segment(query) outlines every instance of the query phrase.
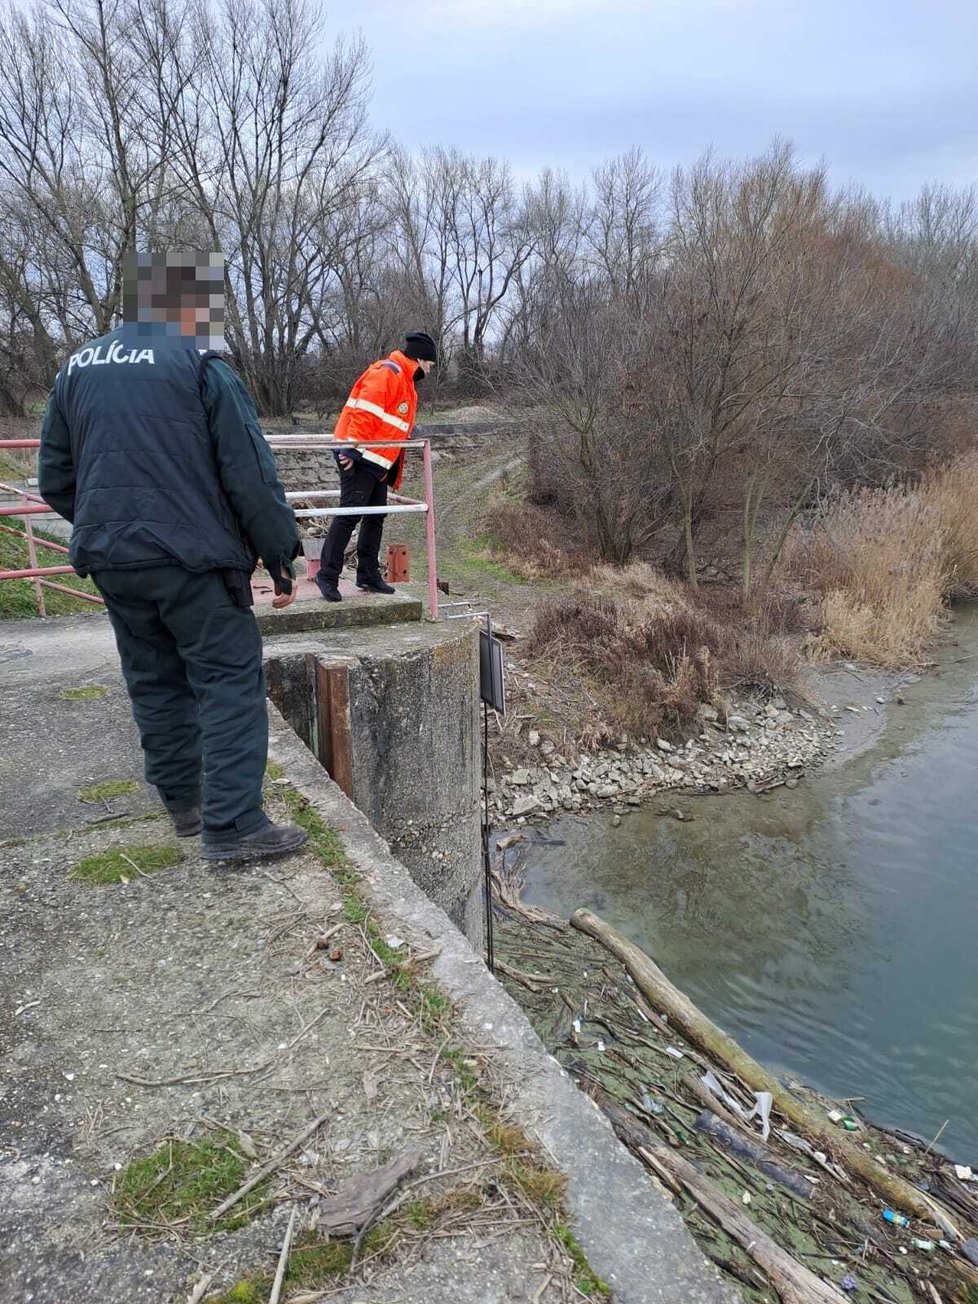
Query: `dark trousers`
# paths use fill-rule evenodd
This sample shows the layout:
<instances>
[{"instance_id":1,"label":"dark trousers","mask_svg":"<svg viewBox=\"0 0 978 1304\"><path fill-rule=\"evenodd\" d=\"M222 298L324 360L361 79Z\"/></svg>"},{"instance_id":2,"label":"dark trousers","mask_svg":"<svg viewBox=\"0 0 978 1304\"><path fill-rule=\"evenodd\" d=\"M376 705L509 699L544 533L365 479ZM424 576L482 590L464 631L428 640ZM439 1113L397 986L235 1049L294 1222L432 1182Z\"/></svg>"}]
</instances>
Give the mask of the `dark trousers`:
<instances>
[{"instance_id":1,"label":"dark trousers","mask_svg":"<svg viewBox=\"0 0 978 1304\"><path fill-rule=\"evenodd\" d=\"M262 793L268 734L260 634L251 608L234 604L220 572L194 573L175 565L125 571L102 571L92 576L108 608L145 757L145 780L156 787L167 809L176 810L201 802L205 830L251 832L263 824Z\"/></svg>"},{"instance_id":2,"label":"dark trousers","mask_svg":"<svg viewBox=\"0 0 978 1304\"><path fill-rule=\"evenodd\" d=\"M343 559L354 529L360 523L357 547L357 581L377 576L380 571L379 556L385 516L378 514L360 517L355 515L334 517L322 548L320 567L321 573L332 583L337 583L343 567ZM387 505L387 480L378 480L370 471L355 463L350 469L340 469L340 507L379 507Z\"/></svg>"}]
</instances>

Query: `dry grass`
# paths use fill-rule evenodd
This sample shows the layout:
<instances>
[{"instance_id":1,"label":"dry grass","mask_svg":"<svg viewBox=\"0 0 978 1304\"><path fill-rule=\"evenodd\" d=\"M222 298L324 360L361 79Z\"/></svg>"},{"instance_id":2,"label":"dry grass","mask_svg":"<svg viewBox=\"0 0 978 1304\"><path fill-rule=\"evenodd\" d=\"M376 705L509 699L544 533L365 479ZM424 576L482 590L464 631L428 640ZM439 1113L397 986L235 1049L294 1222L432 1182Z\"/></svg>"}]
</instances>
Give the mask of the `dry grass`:
<instances>
[{"instance_id":1,"label":"dry grass","mask_svg":"<svg viewBox=\"0 0 978 1304\"><path fill-rule=\"evenodd\" d=\"M580 573L586 562L579 543L567 533L567 527L554 513L530 502L516 501L502 493L494 493L480 515L480 523L490 556L519 578L532 581Z\"/></svg>"},{"instance_id":2,"label":"dry grass","mask_svg":"<svg viewBox=\"0 0 978 1304\"><path fill-rule=\"evenodd\" d=\"M857 490L836 496L811 528L796 530L787 547L788 573L820 596L819 629L810 641L810 652L817 660L845 655L886 667L898 667L918 661L938 631L948 598L978 592L978 542L973 524L978 512L978 453L968 453L946 467L930 472L917 486L896 486L883 490Z\"/></svg>"},{"instance_id":3,"label":"dry grass","mask_svg":"<svg viewBox=\"0 0 978 1304\"><path fill-rule=\"evenodd\" d=\"M694 720L702 703L720 703L724 687L772 694L790 689L798 669L797 639L790 638L790 622L797 619L795 603L744 601L732 594L695 593L642 563L619 570L598 566L571 593L542 606L530 638L531 650L565 666L575 666L599 691L610 720L640 738L680 732Z\"/></svg>"}]
</instances>

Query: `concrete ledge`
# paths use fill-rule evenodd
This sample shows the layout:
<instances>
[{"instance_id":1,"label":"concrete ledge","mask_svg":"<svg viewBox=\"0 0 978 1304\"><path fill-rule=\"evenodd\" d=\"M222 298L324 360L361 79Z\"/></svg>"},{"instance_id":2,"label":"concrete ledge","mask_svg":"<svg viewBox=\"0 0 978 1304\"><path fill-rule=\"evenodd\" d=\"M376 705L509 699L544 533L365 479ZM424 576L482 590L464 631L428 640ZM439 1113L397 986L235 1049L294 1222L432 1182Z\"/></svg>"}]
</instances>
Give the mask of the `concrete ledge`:
<instances>
[{"instance_id":1,"label":"concrete ledge","mask_svg":"<svg viewBox=\"0 0 978 1304\"><path fill-rule=\"evenodd\" d=\"M347 853L361 875L361 891L385 928L392 927L420 951L441 947L432 973L442 991L455 1003L467 1037L486 1048L513 1087L507 1101L512 1115L540 1143L568 1180L567 1199L572 1225L593 1269L611 1285L618 1304L731 1304L741 1298L700 1252L676 1210L652 1187L642 1167L617 1140L607 1119L577 1088L544 1047L521 1010L488 972L483 962L445 914L429 900L366 820L330 779L277 712L270 709L270 755L285 767L289 779L344 841Z\"/></svg>"},{"instance_id":2,"label":"concrete ledge","mask_svg":"<svg viewBox=\"0 0 978 1304\"><path fill-rule=\"evenodd\" d=\"M372 594L351 596L339 603L330 603L322 600L300 601L287 608L276 610L256 603L255 612L260 631L264 637L315 631L382 625L420 620L422 615L422 603L419 597L402 590L393 595Z\"/></svg>"}]
</instances>

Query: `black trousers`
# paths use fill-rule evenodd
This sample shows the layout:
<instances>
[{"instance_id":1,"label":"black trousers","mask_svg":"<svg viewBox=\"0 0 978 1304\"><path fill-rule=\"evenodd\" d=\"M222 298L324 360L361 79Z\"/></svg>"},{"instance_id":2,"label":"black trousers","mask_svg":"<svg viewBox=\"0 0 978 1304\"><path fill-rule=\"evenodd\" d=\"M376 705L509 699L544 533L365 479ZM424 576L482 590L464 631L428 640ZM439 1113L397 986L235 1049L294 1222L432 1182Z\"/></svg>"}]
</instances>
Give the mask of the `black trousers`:
<instances>
[{"instance_id":1,"label":"black trousers","mask_svg":"<svg viewBox=\"0 0 978 1304\"><path fill-rule=\"evenodd\" d=\"M360 524L357 547L357 581L376 577L380 572L379 558L385 515L371 515L361 517L353 515L334 517L321 551L320 571L334 585L338 580L343 567L343 559L354 529ZM388 482L379 480L370 471L355 463L348 469L340 468L340 507L379 507L387 505Z\"/></svg>"},{"instance_id":2,"label":"black trousers","mask_svg":"<svg viewBox=\"0 0 978 1304\"><path fill-rule=\"evenodd\" d=\"M145 774L169 810L180 809L201 802L205 830L251 832L263 824L262 785L267 755L268 731L260 633L252 609L234 603L220 572L194 573L175 565L125 571L101 571L92 577L106 602L145 756Z\"/></svg>"}]
</instances>

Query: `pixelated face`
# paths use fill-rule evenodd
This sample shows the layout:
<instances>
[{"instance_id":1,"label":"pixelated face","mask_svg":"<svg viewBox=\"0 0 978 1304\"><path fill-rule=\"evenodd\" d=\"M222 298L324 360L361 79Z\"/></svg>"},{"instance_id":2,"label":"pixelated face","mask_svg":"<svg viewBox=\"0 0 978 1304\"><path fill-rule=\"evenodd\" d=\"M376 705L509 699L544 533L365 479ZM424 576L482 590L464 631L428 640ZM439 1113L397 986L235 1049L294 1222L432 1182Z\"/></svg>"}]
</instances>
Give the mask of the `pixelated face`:
<instances>
[{"instance_id":1,"label":"pixelated face","mask_svg":"<svg viewBox=\"0 0 978 1304\"><path fill-rule=\"evenodd\" d=\"M168 251L164 253L137 252L127 256L124 274L123 301L123 317L125 325L145 328L153 324L166 324L167 333L177 338L192 340L196 347L211 348L223 342L225 314L224 303L225 262L220 252Z\"/></svg>"}]
</instances>

